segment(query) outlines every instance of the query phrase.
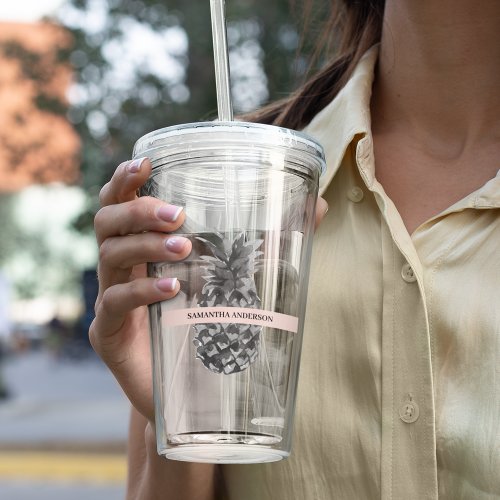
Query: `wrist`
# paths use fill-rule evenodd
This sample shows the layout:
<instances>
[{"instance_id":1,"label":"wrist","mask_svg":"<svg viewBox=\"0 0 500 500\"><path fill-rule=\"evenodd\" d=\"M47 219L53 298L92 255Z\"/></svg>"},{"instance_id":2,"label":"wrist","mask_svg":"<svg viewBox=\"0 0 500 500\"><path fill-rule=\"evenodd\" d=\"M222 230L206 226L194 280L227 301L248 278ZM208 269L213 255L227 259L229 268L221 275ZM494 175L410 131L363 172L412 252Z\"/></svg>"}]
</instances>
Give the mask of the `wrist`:
<instances>
[{"instance_id":1,"label":"wrist","mask_svg":"<svg viewBox=\"0 0 500 500\"><path fill-rule=\"evenodd\" d=\"M155 425L152 421L148 420L145 427L144 434L145 442L148 455L153 453L157 456L156 439L156 432Z\"/></svg>"},{"instance_id":2,"label":"wrist","mask_svg":"<svg viewBox=\"0 0 500 500\"><path fill-rule=\"evenodd\" d=\"M155 425L149 420L145 427L144 434L146 456L144 474L142 483L144 495L140 498L146 500L163 500L167 499L184 500L214 500L217 486L216 468L215 464L203 464L169 460L157 453Z\"/></svg>"}]
</instances>

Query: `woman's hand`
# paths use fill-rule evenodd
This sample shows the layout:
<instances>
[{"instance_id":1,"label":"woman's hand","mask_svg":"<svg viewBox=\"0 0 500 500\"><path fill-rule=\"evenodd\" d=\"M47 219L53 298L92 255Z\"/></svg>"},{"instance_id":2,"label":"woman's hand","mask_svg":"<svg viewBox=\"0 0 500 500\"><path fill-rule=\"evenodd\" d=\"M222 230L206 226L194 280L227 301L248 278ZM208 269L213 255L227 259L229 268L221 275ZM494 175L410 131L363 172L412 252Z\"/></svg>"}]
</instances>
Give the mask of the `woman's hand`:
<instances>
[{"instance_id":1,"label":"woman's hand","mask_svg":"<svg viewBox=\"0 0 500 500\"><path fill-rule=\"evenodd\" d=\"M174 297L178 293L179 285L174 276L163 279L147 278L145 262L178 261L188 257L192 247L188 239L166 234L181 227L185 217L181 207L176 207L151 197L136 197L136 190L144 184L151 171L151 164L147 158L122 163L116 170L111 180L100 191L101 208L95 218L95 229L99 250L98 276L99 290L96 306L96 316L89 330L91 345L108 366L135 408L152 423L154 416L151 364L146 305Z\"/></svg>"},{"instance_id":2,"label":"woman's hand","mask_svg":"<svg viewBox=\"0 0 500 500\"><path fill-rule=\"evenodd\" d=\"M103 187L100 194L101 208L95 218L95 228L99 251L98 275L99 291L96 303L96 315L89 332L91 344L110 369L137 411L132 412L129 443L129 473L127 498L158 498L158 492L172 491L177 498L213 500L219 496L217 492L219 487L218 468L210 464L195 464L167 461L157 456L154 435L154 409L152 389L152 374L146 305L174 297L180 289L174 275L165 279L147 278L145 262L178 261L187 257L192 249L190 241L181 237L167 235L182 225L185 219L182 209L150 197L137 198L136 191L150 176L151 165L148 159L124 162L116 170L110 182ZM320 198L317 205L316 227L327 210L327 203Z\"/></svg>"},{"instance_id":3,"label":"woman's hand","mask_svg":"<svg viewBox=\"0 0 500 500\"><path fill-rule=\"evenodd\" d=\"M96 316L90 328L90 340L93 347L110 369L135 408L150 421L154 422L151 363L146 305L174 297L180 289L174 275L163 280L146 277L146 262L178 261L188 257L192 247L190 241L181 237L166 234L182 226L185 218L182 208L174 206L151 197L136 198L136 190L144 184L151 172L151 164L147 158L122 163L115 172L111 180L102 189L100 194L101 208L95 218L95 228L99 251L98 277L99 281L99 292L96 304ZM327 210L327 203L320 198L317 206L316 227Z\"/></svg>"}]
</instances>

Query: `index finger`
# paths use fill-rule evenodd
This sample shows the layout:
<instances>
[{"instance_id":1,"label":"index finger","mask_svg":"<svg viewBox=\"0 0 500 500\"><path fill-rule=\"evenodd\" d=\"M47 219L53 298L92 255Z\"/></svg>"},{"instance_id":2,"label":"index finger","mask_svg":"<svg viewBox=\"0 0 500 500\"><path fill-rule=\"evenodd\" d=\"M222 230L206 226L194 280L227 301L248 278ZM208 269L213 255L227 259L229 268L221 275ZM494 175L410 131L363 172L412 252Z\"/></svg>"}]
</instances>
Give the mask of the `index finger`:
<instances>
[{"instance_id":1,"label":"index finger","mask_svg":"<svg viewBox=\"0 0 500 500\"><path fill-rule=\"evenodd\" d=\"M115 171L110 181L104 185L100 192L99 197L100 203L102 207L134 200L136 197L136 192L147 180L151 171L151 164L148 158L143 157L121 163Z\"/></svg>"}]
</instances>

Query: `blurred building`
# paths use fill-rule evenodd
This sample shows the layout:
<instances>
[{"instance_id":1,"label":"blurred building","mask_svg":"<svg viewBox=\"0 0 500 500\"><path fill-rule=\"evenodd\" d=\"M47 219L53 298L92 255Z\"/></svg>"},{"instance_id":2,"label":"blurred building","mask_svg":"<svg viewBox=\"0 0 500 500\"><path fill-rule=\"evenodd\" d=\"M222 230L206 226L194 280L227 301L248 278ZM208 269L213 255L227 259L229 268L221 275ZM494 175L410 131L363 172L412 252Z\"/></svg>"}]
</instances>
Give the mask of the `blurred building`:
<instances>
[{"instance_id":1,"label":"blurred building","mask_svg":"<svg viewBox=\"0 0 500 500\"><path fill-rule=\"evenodd\" d=\"M62 28L48 23L18 23L0 22L0 192L12 192L32 184L43 184L51 182L73 183L78 180L78 163L79 139L65 115L66 92L71 82L71 68L63 62L62 53L71 43L69 36Z\"/></svg>"},{"instance_id":2,"label":"blurred building","mask_svg":"<svg viewBox=\"0 0 500 500\"><path fill-rule=\"evenodd\" d=\"M72 82L72 72L67 55L72 44L71 35L60 26L45 22L32 23L0 22L0 208L4 207L0 214L9 216L12 221L3 221L3 239L0 243L1 269L9 280L12 290L8 310L12 325L11 333L21 332L24 337L35 337L40 331L33 327L49 321L54 315L73 316L80 314L81 304L77 297L62 291L61 283L78 277L80 262L76 263L81 238L67 229L70 219L84 207L84 194L67 185L78 184L80 139L67 118L67 93ZM6 300L0 296L0 316ZM31 279L35 269L37 282ZM0 317L0 335L2 334L2 322ZM63 260L66 255L72 255L70 259Z\"/></svg>"}]
</instances>

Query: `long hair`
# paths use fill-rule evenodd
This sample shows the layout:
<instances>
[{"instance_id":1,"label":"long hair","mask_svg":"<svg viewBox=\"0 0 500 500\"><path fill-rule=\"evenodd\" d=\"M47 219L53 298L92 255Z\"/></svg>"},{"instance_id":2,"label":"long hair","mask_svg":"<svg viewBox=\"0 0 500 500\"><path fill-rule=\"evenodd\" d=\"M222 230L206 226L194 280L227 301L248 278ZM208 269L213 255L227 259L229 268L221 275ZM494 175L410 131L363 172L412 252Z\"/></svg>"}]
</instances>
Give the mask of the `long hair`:
<instances>
[{"instance_id":1,"label":"long hair","mask_svg":"<svg viewBox=\"0 0 500 500\"><path fill-rule=\"evenodd\" d=\"M318 112L328 105L346 83L363 54L373 45L380 41L385 0L331 0L330 14L312 56L311 68L319 57L327 58L327 62L320 71L307 79L305 83L289 96L265 107L245 117L249 121L276 125L298 130L306 126ZM312 0L306 0L305 13L312 9Z\"/></svg>"}]
</instances>

